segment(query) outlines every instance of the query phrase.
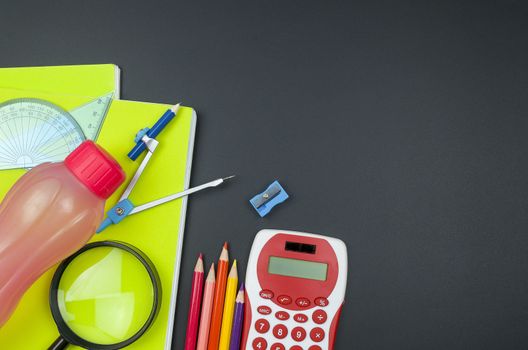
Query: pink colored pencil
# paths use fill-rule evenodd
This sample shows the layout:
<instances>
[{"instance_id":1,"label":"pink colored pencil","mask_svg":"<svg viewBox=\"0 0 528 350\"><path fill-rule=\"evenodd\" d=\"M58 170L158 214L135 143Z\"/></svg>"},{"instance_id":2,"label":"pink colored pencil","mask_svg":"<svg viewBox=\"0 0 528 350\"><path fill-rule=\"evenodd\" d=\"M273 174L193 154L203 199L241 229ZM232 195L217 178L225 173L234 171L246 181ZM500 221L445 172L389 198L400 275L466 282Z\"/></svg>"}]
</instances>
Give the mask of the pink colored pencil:
<instances>
[{"instance_id":1,"label":"pink colored pencil","mask_svg":"<svg viewBox=\"0 0 528 350\"><path fill-rule=\"evenodd\" d=\"M198 337L198 341L197 345L196 350L207 350L209 333L215 289L216 281L214 263L213 263L206 278L203 296L203 301Z\"/></svg>"},{"instance_id":2,"label":"pink colored pencil","mask_svg":"<svg viewBox=\"0 0 528 350\"><path fill-rule=\"evenodd\" d=\"M202 300L204 277L203 256L200 254L194 270L190 303L185 345L184 350L195 350L196 348L197 337L199 321L200 311Z\"/></svg>"}]
</instances>

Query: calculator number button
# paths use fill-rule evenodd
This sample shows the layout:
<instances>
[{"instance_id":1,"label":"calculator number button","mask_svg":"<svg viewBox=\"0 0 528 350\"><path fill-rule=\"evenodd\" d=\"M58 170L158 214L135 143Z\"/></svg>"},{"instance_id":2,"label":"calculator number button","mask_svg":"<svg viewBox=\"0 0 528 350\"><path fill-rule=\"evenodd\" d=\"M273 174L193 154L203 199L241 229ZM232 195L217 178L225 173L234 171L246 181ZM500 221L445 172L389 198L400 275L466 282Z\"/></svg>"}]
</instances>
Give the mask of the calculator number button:
<instances>
[{"instance_id":1,"label":"calculator number button","mask_svg":"<svg viewBox=\"0 0 528 350\"><path fill-rule=\"evenodd\" d=\"M283 311L278 311L277 313L276 311L275 317L279 320L287 320L291 317L290 316L287 312Z\"/></svg>"},{"instance_id":2,"label":"calculator number button","mask_svg":"<svg viewBox=\"0 0 528 350\"><path fill-rule=\"evenodd\" d=\"M301 327L294 327L291 334L292 339L299 342L303 341L306 337L306 331Z\"/></svg>"},{"instance_id":3,"label":"calculator number button","mask_svg":"<svg viewBox=\"0 0 528 350\"><path fill-rule=\"evenodd\" d=\"M275 344L271 345L270 350L286 350L284 345L283 345L279 343L273 343Z\"/></svg>"},{"instance_id":4,"label":"calculator number button","mask_svg":"<svg viewBox=\"0 0 528 350\"><path fill-rule=\"evenodd\" d=\"M329 302L327 298L321 297L319 297L314 300L315 305L322 307L324 307L328 306Z\"/></svg>"},{"instance_id":5,"label":"calculator number button","mask_svg":"<svg viewBox=\"0 0 528 350\"><path fill-rule=\"evenodd\" d=\"M296 300L296 305L302 308L306 308L310 306L311 304L310 300L306 298L299 298L297 299Z\"/></svg>"},{"instance_id":6,"label":"calculator number button","mask_svg":"<svg viewBox=\"0 0 528 350\"><path fill-rule=\"evenodd\" d=\"M325 333L323 329L318 327L316 327L310 331L310 338L315 342L321 342L325 337Z\"/></svg>"},{"instance_id":7,"label":"calculator number button","mask_svg":"<svg viewBox=\"0 0 528 350\"><path fill-rule=\"evenodd\" d=\"M265 339L260 337L257 338L252 341L252 346L254 350L266 350L267 348L267 343Z\"/></svg>"},{"instance_id":8,"label":"calculator number button","mask_svg":"<svg viewBox=\"0 0 528 350\"><path fill-rule=\"evenodd\" d=\"M288 331L285 325L279 324L280 325L276 325L273 329L273 334L276 338L281 339L285 338L287 336L288 332Z\"/></svg>"},{"instance_id":9,"label":"calculator number button","mask_svg":"<svg viewBox=\"0 0 528 350\"><path fill-rule=\"evenodd\" d=\"M259 306L257 309L258 314L267 315L271 314L272 311L270 307L266 306Z\"/></svg>"},{"instance_id":10,"label":"calculator number button","mask_svg":"<svg viewBox=\"0 0 528 350\"><path fill-rule=\"evenodd\" d=\"M259 294L261 298L268 299L272 299L274 297L274 293L270 290L264 289L265 290L261 290Z\"/></svg>"},{"instance_id":11,"label":"calculator number button","mask_svg":"<svg viewBox=\"0 0 528 350\"><path fill-rule=\"evenodd\" d=\"M291 304L292 300L293 299L289 296L285 295L281 295L277 297L277 302L282 305L287 305Z\"/></svg>"},{"instance_id":12,"label":"calculator number button","mask_svg":"<svg viewBox=\"0 0 528 350\"><path fill-rule=\"evenodd\" d=\"M317 324L322 324L326 322L327 318L327 314L325 311L321 310L316 310L312 315L312 320Z\"/></svg>"},{"instance_id":13,"label":"calculator number button","mask_svg":"<svg viewBox=\"0 0 528 350\"><path fill-rule=\"evenodd\" d=\"M263 334L269 331L270 327L270 325L268 321L264 319L260 319L256 321L255 326L255 330L259 333Z\"/></svg>"}]
</instances>

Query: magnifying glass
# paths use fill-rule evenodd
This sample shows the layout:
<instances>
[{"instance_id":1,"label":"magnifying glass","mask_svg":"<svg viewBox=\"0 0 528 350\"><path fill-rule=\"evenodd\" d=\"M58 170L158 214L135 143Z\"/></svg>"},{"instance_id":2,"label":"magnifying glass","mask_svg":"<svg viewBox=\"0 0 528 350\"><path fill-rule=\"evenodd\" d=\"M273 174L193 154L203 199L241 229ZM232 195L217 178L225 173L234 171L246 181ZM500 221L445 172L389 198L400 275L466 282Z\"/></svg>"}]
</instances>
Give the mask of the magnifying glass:
<instances>
[{"instance_id":1,"label":"magnifying glass","mask_svg":"<svg viewBox=\"0 0 528 350\"><path fill-rule=\"evenodd\" d=\"M161 287L159 277L154 266L147 256L138 249L125 243L113 241L102 241L88 244L60 264L53 277L50 290L50 305L52 314L60 334L58 339L47 350L63 350L70 344L93 350L111 350L125 347L137 340L145 333L156 317L161 301Z\"/></svg>"}]
</instances>

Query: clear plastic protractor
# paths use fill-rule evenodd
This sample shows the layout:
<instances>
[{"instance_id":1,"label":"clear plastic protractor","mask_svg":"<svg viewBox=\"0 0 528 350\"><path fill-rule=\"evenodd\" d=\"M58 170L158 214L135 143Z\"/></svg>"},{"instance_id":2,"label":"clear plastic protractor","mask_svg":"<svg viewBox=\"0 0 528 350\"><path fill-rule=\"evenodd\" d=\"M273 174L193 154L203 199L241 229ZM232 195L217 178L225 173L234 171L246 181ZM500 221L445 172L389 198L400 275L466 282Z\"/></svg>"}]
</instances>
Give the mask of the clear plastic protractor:
<instances>
[{"instance_id":1,"label":"clear plastic protractor","mask_svg":"<svg viewBox=\"0 0 528 350\"><path fill-rule=\"evenodd\" d=\"M56 162L61 161L83 141L85 137L79 125L69 113L58 106L45 100L26 98L6 101L0 105L0 170L20 168L30 168L45 162Z\"/></svg>"}]
</instances>

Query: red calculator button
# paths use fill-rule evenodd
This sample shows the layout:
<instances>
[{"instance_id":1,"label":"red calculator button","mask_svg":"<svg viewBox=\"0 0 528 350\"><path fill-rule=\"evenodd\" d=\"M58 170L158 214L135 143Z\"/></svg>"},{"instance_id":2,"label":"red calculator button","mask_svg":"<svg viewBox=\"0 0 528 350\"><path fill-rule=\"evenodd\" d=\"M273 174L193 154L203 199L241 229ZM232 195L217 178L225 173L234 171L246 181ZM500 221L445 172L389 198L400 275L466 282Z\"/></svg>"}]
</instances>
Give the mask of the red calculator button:
<instances>
[{"instance_id":1,"label":"red calculator button","mask_svg":"<svg viewBox=\"0 0 528 350\"><path fill-rule=\"evenodd\" d=\"M289 296L285 295L281 295L277 297L277 302L282 305L287 305L291 304L292 300L293 299Z\"/></svg>"},{"instance_id":2,"label":"red calculator button","mask_svg":"<svg viewBox=\"0 0 528 350\"><path fill-rule=\"evenodd\" d=\"M267 315L271 314L272 311L270 307L266 306L259 306L257 309L258 313L259 313L263 315Z\"/></svg>"},{"instance_id":3,"label":"red calculator button","mask_svg":"<svg viewBox=\"0 0 528 350\"><path fill-rule=\"evenodd\" d=\"M287 312L283 311L278 311L277 313L276 311L275 317L280 320L287 320L291 317L290 316Z\"/></svg>"},{"instance_id":4,"label":"red calculator button","mask_svg":"<svg viewBox=\"0 0 528 350\"><path fill-rule=\"evenodd\" d=\"M277 343L273 343L275 344L271 345L270 350L285 350L285 348L283 344Z\"/></svg>"},{"instance_id":5,"label":"red calculator button","mask_svg":"<svg viewBox=\"0 0 528 350\"><path fill-rule=\"evenodd\" d=\"M265 299L272 299L274 297L274 293L272 291L265 289L263 290L261 290L259 294L260 296L261 297Z\"/></svg>"},{"instance_id":6,"label":"red calculator button","mask_svg":"<svg viewBox=\"0 0 528 350\"><path fill-rule=\"evenodd\" d=\"M291 335L294 340L299 342L303 341L306 337L306 331L301 327L296 327L294 328L293 329Z\"/></svg>"},{"instance_id":7,"label":"red calculator button","mask_svg":"<svg viewBox=\"0 0 528 350\"><path fill-rule=\"evenodd\" d=\"M310 346L308 350L321 350L323 349L319 346L317 345L313 345L311 346Z\"/></svg>"},{"instance_id":8,"label":"red calculator button","mask_svg":"<svg viewBox=\"0 0 528 350\"><path fill-rule=\"evenodd\" d=\"M286 337L288 333L288 329L284 325L280 324L278 325L276 325L273 329L273 334L276 338L281 339L285 338Z\"/></svg>"},{"instance_id":9,"label":"red calculator button","mask_svg":"<svg viewBox=\"0 0 528 350\"><path fill-rule=\"evenodd\" d=\"M295 314L293 318L296 322L303 323L307 322L308 321L308 317L306 315L302 314Z\"/></svg>"},{"instance_id":10,"label":"red calculator button","mask_svg":"<svg viewBox=\"0 0 528 350\"><path fill-rule=\"evenodd\" d=\"M303 350L303 348L301 346L295 345L289 348L291 349L288 350Z\"/></svg>"},{"instance_id":11,"label":"red calculator button","mask_svg":"<svg viewBox=\"0 0 528 350\"><path fill-rule=\"evenodd\" d=\"M297 301L296 302L297 306L304 308L306 308L310 306L311 304L310 300L306 298L299 298L295 300Z\"/></svg>"},{"instance_id":12,"label":"red calculator button","mask_svg":"<svg viewBox=\"0 0 528 350\"><path fill-rule=\"evenodd\" d=\"M266 350L267 348L267 343L265 339L260 337L253 339L252 345L254 350Z\"/></svg>"},{"instance_id":13,"label":"red calculator button","mask_svg":"<svg viewBox=\"0 0 528 350\"><path fill-rule=\"evenodd\" d=\"M260 319L255 322L255 328L257 332L263 334L269 331L270 327L270 325L268 321L264 319Z\"/></svg>"},{"instance_id":14,"label":"red calculator button","mask_svg":"<svg viewBox=\"0 0 528 350\"><path fill-rule=\"evenodd\" d=\"M321 310L316 310L312 315L312 320L317 324L322 324L326 322L327 318L327 314L325 311Z\"/></svg>"},{"instance_id":15,"label":"red calculator button","mask_svg":"<svg viewBox=\"0 0 528 350\"><path fill-rule=\"evenodd\" d=\"M321 342L325 337L325 333L323 329L318 327L316 327L310 331L310 338L315 342Z\"/></svg>"},{"instance_id":16,"label":"red calculator button","mask_svg":"<svg viewBox=\"0 0 528 350\"><path fill-rule=\"evenodd\" d=\"M317 306L319 306L323 307L328 306L329 302L327 298L323 297L319 297L314 300L314 301Z\"/></svg>"}]
</instances>

